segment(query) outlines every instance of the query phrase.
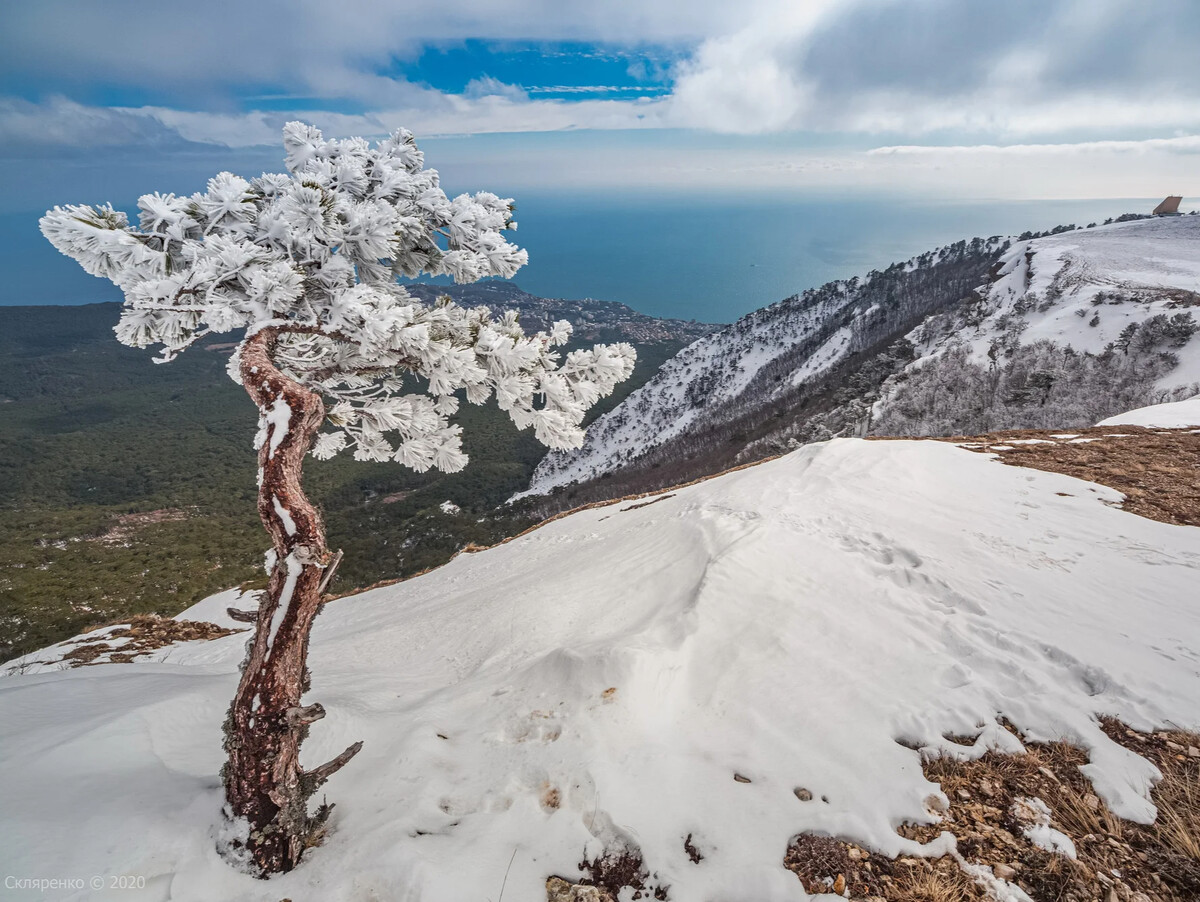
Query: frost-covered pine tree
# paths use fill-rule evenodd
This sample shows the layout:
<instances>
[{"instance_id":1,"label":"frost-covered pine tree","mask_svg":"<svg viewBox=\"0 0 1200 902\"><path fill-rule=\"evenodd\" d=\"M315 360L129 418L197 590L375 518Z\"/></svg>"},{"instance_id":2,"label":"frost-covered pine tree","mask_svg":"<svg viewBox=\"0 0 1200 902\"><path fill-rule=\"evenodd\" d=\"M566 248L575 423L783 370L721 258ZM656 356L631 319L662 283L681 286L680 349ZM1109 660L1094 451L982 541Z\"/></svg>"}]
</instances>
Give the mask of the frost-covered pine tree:
<instances>
[{"instance_id":1,"label":"frost-covered pine tree","mask_svg":"<svg viewBox=\"0 0 1200 902\"><path fill-rule=\"evenodd\" d=\"M60 251L122 288L125 298L116 337L132 347L163 346L156 362L167 362L206 335L245 330L227 369L258 406L259 514L273 542L266 561L269 578L225 729L228 758L223 774L229 815L241 832L236 851L262 875L293 869L329 812L326 805L310 813L309 798L362 747L356 742L331 761L306 771L299 763L299 745L324 711L320 703L300 704L309 684L307 646L330 556L320 515L301 490L301 466L307 452L321 459L349 450L355 458L453 472L467 464L454 416L461 392L470 403L483 404L493 393L500 408L552 449L580 446L584 412L632 373L635 354L627 343L558 353L572 333L568 322L556 323L549 334L524 335L514 312L496 318L485 308L464 309L445 298L428 307L407 294L397 278L448 274L461 284L490 276L510 277L528 258L502 234L515 226L512 202L489 193L447 197L409 132L400 130L373 147L364 139L327 140L313 127L293 121L283 128L288 174L266 174L249 181L224 171L191 198L151 193L139 199L138 227L109 205L56 207L41 219L41 231Z\"/></svg>"}]
</instances>

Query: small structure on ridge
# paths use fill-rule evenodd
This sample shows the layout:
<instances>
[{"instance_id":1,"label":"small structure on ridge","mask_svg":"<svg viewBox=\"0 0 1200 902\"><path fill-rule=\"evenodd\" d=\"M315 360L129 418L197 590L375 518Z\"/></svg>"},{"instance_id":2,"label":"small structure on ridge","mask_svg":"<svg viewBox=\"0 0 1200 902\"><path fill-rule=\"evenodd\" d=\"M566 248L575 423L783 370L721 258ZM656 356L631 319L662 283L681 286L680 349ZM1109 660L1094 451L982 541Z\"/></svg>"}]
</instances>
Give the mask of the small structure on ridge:
<instances>
[{"instance_id":1,"label":"small structure on ridge","mask_svg":"<svg viewBox=\"0 0 1200 902\"><path fill-rule=\"evenodd\" d=\"M1181 215L1179 212L1179 206L1183 198L1180 196L1168 196L1152 211L1153 215Z\"/></svg>"}]
</instances>

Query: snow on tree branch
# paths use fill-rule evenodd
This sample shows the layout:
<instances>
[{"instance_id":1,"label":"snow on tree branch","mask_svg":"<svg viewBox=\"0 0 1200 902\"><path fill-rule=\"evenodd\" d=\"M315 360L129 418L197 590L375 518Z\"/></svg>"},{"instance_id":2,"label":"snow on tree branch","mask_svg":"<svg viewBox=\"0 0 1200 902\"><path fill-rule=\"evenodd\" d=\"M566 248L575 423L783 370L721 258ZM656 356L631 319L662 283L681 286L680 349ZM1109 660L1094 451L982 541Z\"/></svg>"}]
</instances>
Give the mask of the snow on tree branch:
<instances>
[{"instance_id":1,"label":"snow on tree branch","mask_svg":"<svg viewBox=\"0 0 1200 902\"><path fill-rule=\"evenodd\" d=\"M319 436L312 453L323 459L350 448L357 459L400 462L416 469L460 470L466 463L458 426L449 424L461 389L471 403L481 404L492 395L519 428L532 427L539 441L555 449L580 446L584 412L632 373L636 352L624 343L561 354L553 349L569 341L571 325L557 322L550 332L525 336L513 311L495 318L486 307L465 309L444 298L428 306L408 294L397 278L447 274L460 284L491 276L510 277L527 261L527 254L502 235L515 227L512 201L486 192L450 198L441 190L437 171L428 169L411 133L402 129L373 147L364 139L326 140L315 127L291 121L283 130L288 174L266 174L249 181L224 171L209 180L206 192L186 197L155 193L140 197L137 228L109 205L55 207L40 220L42 233L63 253L77 260L88 273L113 280L126 295L116 337L130 346L163 345L159 361L167 362L204 335L245 329L248 338L268 328L275 334L273 360L284 374L328 399L330 431ZM230 361L230 376L239 382L240 345Z\"/></svg>"}]
</instances>

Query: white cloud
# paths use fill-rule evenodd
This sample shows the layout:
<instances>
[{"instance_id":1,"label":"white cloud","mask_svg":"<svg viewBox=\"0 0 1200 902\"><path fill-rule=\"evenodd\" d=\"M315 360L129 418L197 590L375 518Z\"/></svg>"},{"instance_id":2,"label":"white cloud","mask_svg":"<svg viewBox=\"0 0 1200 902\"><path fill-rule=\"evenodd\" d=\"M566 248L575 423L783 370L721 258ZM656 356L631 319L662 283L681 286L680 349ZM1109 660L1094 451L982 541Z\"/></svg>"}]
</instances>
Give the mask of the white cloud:
<instances>
[{"instance_id":1,"label":"white cloud","mask_svg":"<svg viewBox=\"0 0 1200 902\"><path fill-rule=\"evenodd\" d=\"M0 74L92 81L102 72L107 83L173 89L191 98L249 84L263 84L308 96L347 99L381 107L404 103L414 86L382 75L394 60L413 59L428 45L457 44L465 40L610 42L633 47L649 44L692 45L708 35L726 32L768 0L745 0L735 6L723 0L606 0L602 2L559 0L443 0L437 3L414 3L403 0L265 0L207 0L203 4L145 3L138 0L42 0L6 7Z\"/></svg>"},{"instance_id":2,"label":"white cloud","mask_svg":"<svg viewBox=\"0 0 1200 902\"><path fill-rule=\"evenodd\" d=\"M547 85L545 86L527 86L523 89L528 95L545 94L582 94L625 93L630 94L643 93L658 93L658 88L639 85L625 85L621 86L603 85Z\"/></svg>"},{"instance_id":3,"label":"white cloud","mask_svg":"<svg viewBox=\"0 0 1200 902\"><path fill-rule=\"evenodd\" d=\"M999 145L990 144L972 145L907 145L885 146L871 149L867 154L874 155L931 156L942 157L967 155L976 156L1004 155L1009 156L1066 155L1108 153L1142 154L1163 151L1184 154L1200 154L1200 134L1176 137L1138 140L1109 140L1084 142Z\"/></svg>"},{"instance_id":4,"label":"white cloud","mask_svg":"<svg viewBox=\"0 0 1200 902\"><path fill-rule=\"evenodd\" d=\"M822 21L839 9L843 11L863 0L808 0L801 2L782 0L749 17L746 25L732 33L711 38L702 43L691 58L678 65L671 107L671 120L674 124L731 133L757 133L779 131L804 125L812 105L812 88L802 69L793 63Z\"/></svg>"},{"instance_id":5,"label":"white cloud","mask_svg":"<svg viewBox=\"0 0 1200 902\"><path fill-rule=\"evenodd\" d=\"M1200 27L1200 6L1177 18L1175 31L1169 29L1171 0L1147 0L1140 11L1112 0L1020 0L988 8L944 0L851 0L838 3L815 2L760 9L737 31L705 40L691 57L677 67L669 122L716 131L752 134L793 130L916 135L957 131L1005 137L1066 135L1072 132L1200 129L1200 103L1193 76L1200 76L1191 47Z\"/></svg>"},{"instance_id":6,"label":"white cloud","mask_svg":"<svg viewBox=\"0 0 1200 902\"><path fill-rule=\"evenodd\" d=\"M50 69L85 83L103 71L113 84L154 84L179 97L179 104L99 108L56 96L39 103L0 98L0 148L9 157L52 148L98 153L105 148L276 146L283 121L304 118L332 134L378 137L403 124L420 136L668 130L659 136L580 140L563 156L560 145L530 137L500 163L463 143L461 173L499 171L514 183L570 185L877 187L884 189L1022 197L1158 194L1194 185L1188 166L1200 143L1200 58L1190 52L1200 27L1200 4L1169 16L1170 0L1022 0L999 4L964 4L955 0L674 0L571 3L560 0L449 0L436 6L360 0L249 4L215 0L202 7L112 0L105 4L44 0L10 13L0 71L35 76ZM636 50L646 42L664 42L678 49L668 93L647 96L635 85L515 85L481 74L455 95L380 73L432 43L469 38L592 42L595 54L627 59L631 73L651 74ZM263 105L281 96L307 99L304 109L239 111L229 91L261 84ZM888 147L816 151L816 132L862 148L869 138ZM714 136L805 133L804 140L718 138ZM1141 140L1079 140L1101 137L1173 136ZM552 44L545 55L569 52Z\"/></svg>"},{"instance_id":7,"label":"white cloud","mask_svg":"<svg viewBox=\"0 0 1200 902\"><path fill-rule=\"evenodd\" d=\"M217 112L172 109L160 106L128 107L91 107L58 96L38 105L24 100L0 98L0 143L8 155L19 155L24 149L52 146L79 148L190 142L231 147L277 145L282 124L295 118L313 123L331 135L383 136L403 125L420 136L589 130L627 130L663 126L666 118L665 102L662 98L565 100L561 99L531 99L523 89L484 77L471 82L462 94L447 94L427 89L412 94L410 104L358 114L347 114L314 108L279 111Z\"/></svg>"}]
</instances>

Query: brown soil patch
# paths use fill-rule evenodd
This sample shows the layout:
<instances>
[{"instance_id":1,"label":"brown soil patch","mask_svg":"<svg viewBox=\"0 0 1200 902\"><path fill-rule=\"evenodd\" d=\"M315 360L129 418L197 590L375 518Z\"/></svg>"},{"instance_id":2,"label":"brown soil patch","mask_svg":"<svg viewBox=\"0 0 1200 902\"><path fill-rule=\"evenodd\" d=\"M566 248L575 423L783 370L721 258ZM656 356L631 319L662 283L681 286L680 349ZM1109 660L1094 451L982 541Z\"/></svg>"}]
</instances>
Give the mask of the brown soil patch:
<instances>
[{"instance_id":1,"label":"brown soil patch","mask_svg":"<svg viewBox=\"0 0 1200 902\"><path fill-rule=\"evenodd\" d=\"M802 834L792 841L785 855L784 866L796 874L808 894L831 894L843 896L848 890L852 898L865 898L882 896L889 884L893 882L892 875L897 863L890 859L873 855L860 847L828 837Z\"/></svg>"},{"instance_id":2,"label":"brown soil patch","mask_svg":"<svg viewBox=\"0 0 1200 902\"><path fill-rule=\"evenodd\" d=\"M634 504L624 508L621 508L621 512L631 511L645 507L667 499L675 497L674 493L661 495L650 500Z\"/></svg>"},{"instance_id":3,"label":"brown soil patch","mask_svg":"<svg viewBox=\"0 0 1200 902\"><path fill-rule=\"evenodd\" d=\"M1035 902L1195 902L1200 899L1200 735L1179 731L1140 734L1111 719L1102 724L1108 736L1158 765L1164 777L1151 793L1160 813L1154 825L1141 825L1121 820L1108 809L1078 768L1088 760L1084 752L1066 743L1026 744L1027 755L1007 755L990 752L974 762L939 757L923 763L925 775L940 786L951 802L941 821L930 825L903 825L900 835L925 843L947 830L954 834L964 863L991 868L994 874L1018 886ZM938 859L902 858L891 860L837 839L803 835L794 838L783 863L802 880L806 891L893 902L959 902L986 897L986 892L951 856ZM1035 846L1025 835L1023 799L1040 799L1051 811L1051 826L1074 841L1077 859Z\"/></svg>"},{"instance_id":4,"label":"brown soil patch","mask_svg":"<svg viewBox=\"0 0 1200 902\"><path fill-rule=\"evenodd\" d=\"M209 622L178 620L149 614L134 616L127 624L105 633L102 638L77 640L74 648L64 654L61 660L79 666L107 663L127 663L154 650L179 642L195 640L211 640L242 631L223 628ZM109 641L118 639L129 640L114 646Z\"/></svg>"},{"instance_id":5,"label":"brown soil patch","mask_svg":"<svg viewBox=\"0 0 1200 902\"><path fill-rule=\"evenodd\" d=\"M996 453L1002 463L1069 475L1113 488L1126 496L1122 509L1148 518L1176 525L1200 526L1200 432L1187 429L1151 429L1134 426L1111 426L1056 430L1009 430L974 436L960 436L934 439L952 442L981 453ZM1055 438L1069 434L1078 438Z\"/></svg>"},{"instance_id":6,"label":"brown soil patch","mask_svg":"<svg viewBox=\"0 0 1200 902\"><path fill-rule=\"evenodd\" d=\"M594 860L583 859L578 866L587 876L576 885L582 887L594 887L601 890L600 898L618 899L625 888L633 889L630 898L637 900L645 899L668 900L667 888L656 884L653 876L648 872L639 849L633 848L613 849Z\"/></svg>"},{"instance_id":7,"label":"brown soil patch","mask_svg":"<svg viewBox=\"0 0 1200 902\"><path fill-rule=\"evenodd\" d=\"M803 834L791 841L783 865L797 875L809 895L831 894L859 902L970 902L987 898L985 890L961 869L957 861L950 857L928 859L905 857L892 859L873 853L853 844L826 837Z\"/></svg>"}]
</instances>

